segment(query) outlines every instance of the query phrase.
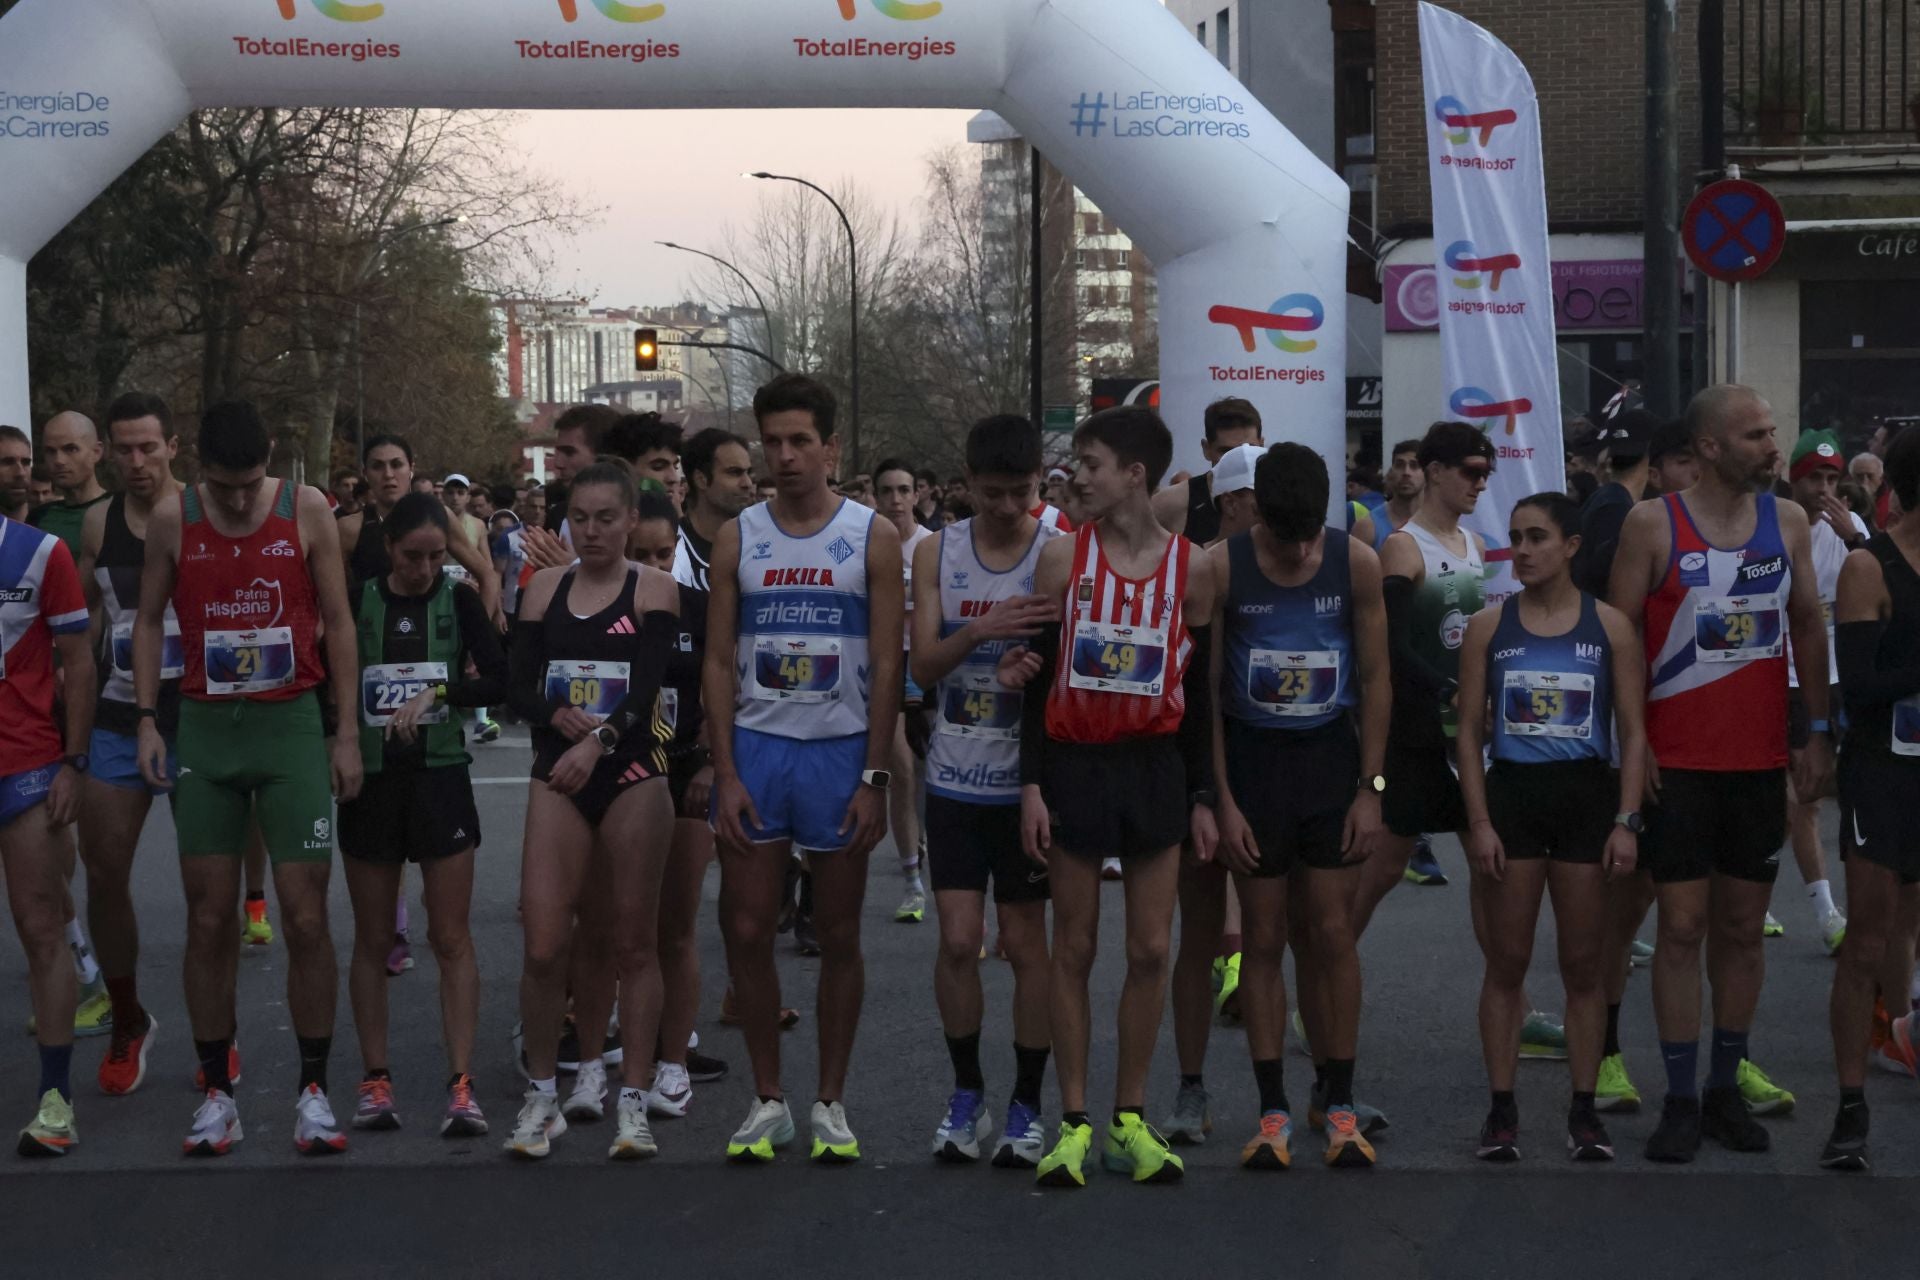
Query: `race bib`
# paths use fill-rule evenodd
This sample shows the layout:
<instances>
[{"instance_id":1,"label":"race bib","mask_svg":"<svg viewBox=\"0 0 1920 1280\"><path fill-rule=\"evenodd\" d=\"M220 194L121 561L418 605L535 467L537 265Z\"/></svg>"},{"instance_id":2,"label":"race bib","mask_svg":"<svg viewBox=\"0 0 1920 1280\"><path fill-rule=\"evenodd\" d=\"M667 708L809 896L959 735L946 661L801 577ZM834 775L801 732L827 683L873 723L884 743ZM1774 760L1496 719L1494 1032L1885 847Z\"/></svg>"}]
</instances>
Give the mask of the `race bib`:
<instances>
[{"instance_id":1,"label":"race bib","mask_svg":"<svg viewBox=\"0 0 1920 1280\"><path fill-rule=\"evenodd\" d=\"M626 662L604 661L549 661L546 672L545 695L549 702L555 702L582 710L598 721L604 721L623 701L628 691L630 664Z\"/></svg>"},{"instance_id":2,"label":"race bib","mask_svg":"<svg viewBox=\"0 0 1920 1280\"><path fill-rule=\"evenodd\" d=\"M1161 696L1166 675L1168 634L1165 628L1133 627L1083 620L1075 623L1069 680L1070 688L1152 697Z\"/></svg>"},{"instance_id":3,"label":"race bib","mask_svg":"<svg viewBox=\"0 0 1920 1280\"><path fill-rule=\"evenodd\" d=\"M211 696L229 696L265 692L284 687L294 681L295 661L292 629L285 626L242 631L207 631L204 636L203 651L206 691Z\"/></svg>"},{"instance_id":4,"label":"race bib","mask_svg":"<svg viewBox=\"0 0 1920 1280\"><path fill-rule=\"evenodd\" d=\"M669 687L663 687L660 692L659 708L668 730L669 736L677 733L678 723L679 690Z\"/></svg>"},{"instance_id":5,"label":"race bib","mask_svg":"<svg viewBox=\"0 0 1920 1280\"><path fill-rule=\"evenodd\" d=\"M1895 702L1892 712L1891 750L1896 755L1914 757L1920 757L1920 694Z\"/></svg>"},{"instance_id":6,"label":"race bib","mask_svg":"<svg viewBox=\"0 0 1920 1280\"><path fill-rule=\"evenodd\" d=\"M1019 738L1024 694L1002 687L994 674L974 673L955 677L942 683L941 713L936 732L953 736L979 739L1014 740Z\"/></svg>"},{"instance_id":7,"label":"race bib","mask_svg":"<svg viewBox=\"0 0 1920 1280\"><path fill-rule=\"evenodd\" d=\"M370 665L362 670L362 721L369 727L386 727L396 712L428 688L447 682L447 664L439 662ZM435 706L419 718L421 724L443 723L449 718L446 706Z\"/></svg>"},{"instance_id":8,"label":"race bib","mask_svg":"<svg viewBox=\"0 0 1920 1280\"><path fill-rule=\"evenodd\" d=\"M170 618L164 622L163 646L160 674L162 680L180 679L184 673L184 646L178 622ZM124 679L132 680L133 622L123 622L114 626L111 636L111 660L114 673Z\"/></svg>"},{"instance_id":9,"label":"race bib","mask_svg":"<svg viewBox=\"0 0 1920 1280\"><path fill-rule=\"evenodd\" d=\"M1499 700L1504 731L1511 736L1566 738L1584 741L1592 737L1594 714L1594 676L1555 672L1507 671Z\"/></svg>"},{"instance_id":10,"label":"race bib","mask_svg":"<svg viewBox=\"0 0 1920 1280\"><path fill-rule=\"evenodd\" d=\"M1270 714L1301 717L1322 715L1334 708L1339 686L1341 654L1337 651L1291 651L1253 650L1248 657L1247 693L1250 700Z\"/></svg>"},{"instance_id":11,"label":"race bib","mask_svg":"<svg viewBox=\"0 0 1920 1280\"><path fill-rule=\"evenodd\" d=\"M757 637L754 648L754 685L752 696L758 700L815 703L833 701L840 697L843 639L832 637L782 635Z\"/></svg>"},{"instance_id":12,"label":"race bib","mask_svg":"<svg viewBox=\"0 0 1920 1280\"><path fill-rule=\"evenodd\" d=\"M1696 656L1700 661L1727 663L1779 657L1784 651L1783 612L1778 594L1740 597L1701 597L1695 602Z\"/></svg>"}]
</instances>

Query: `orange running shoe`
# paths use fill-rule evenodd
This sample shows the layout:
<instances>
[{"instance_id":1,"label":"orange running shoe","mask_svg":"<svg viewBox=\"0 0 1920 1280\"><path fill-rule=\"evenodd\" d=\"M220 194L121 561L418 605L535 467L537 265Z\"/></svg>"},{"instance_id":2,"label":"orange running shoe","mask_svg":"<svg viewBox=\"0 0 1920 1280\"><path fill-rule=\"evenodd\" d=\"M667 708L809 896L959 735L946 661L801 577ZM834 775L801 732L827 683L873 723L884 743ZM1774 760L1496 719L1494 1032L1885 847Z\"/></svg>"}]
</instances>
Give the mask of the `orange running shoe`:
<instances>
[{"instance_id":1,"label":"orange running shoe","mask_svg":"<svg viewBox=\"0 0 1920 1280\"><path fill-rule=\"evenodd\" d=\"M400 1128L400 1119L397 1112L390 1077L368 1077L360 1082L357 1088L356 1109L351 1121L354 1128L366 1130L391 1130Z\"/></svg>"},{"instance_id":2,"label":"orange running shoe","mask_svg":"<svg viewBox=\"0 0 1920 1280\"><path fill-rule=\"evenodd\" d=\"M107 1052L100 1065L97 1077L99 1087L104 1094L122 1096L134 1092L144 1081L147 1071L147 1059L157 1032L157 1021L149 1012L143 1028L137 1035L122 1037L116 1025Z\"/></svg>"},{"instance_id":3,"label":"orange running shoe","mask_svg":"<svg viewBox=\"0 0 1920 1280\"><path fill-rule=\"evenodd\" d=\"M1324 1160L1330 1168L1371 1168L1375 1162L1377 1154L1360 1131L1356 1114L1350 1107L1339 1106L1330 1108L1327 1113L1327 1147Z\"/></svg>"},{"instance_id":4,"label":"orange running shoe","mask_svg":"<svg viewBox=\"0 0 1920 1280\"><path fill-rule=\"evenodd\" d=\"M229 1082L236 1087L241 1083L241 1060L236 1039L230 1043L228 1063ZM195 1090L204 1094L208 1088L204 1070L196 1066L195 1077Z\"/></svg>"},{"instance_id":5,"label":"orange running shoe","mask_svg":"<svg viewBox=\"0 0 1920 1280\"><path fill-rule=\"evenodd\" d=\"M1274 1111L1261 1115L1259 1133L1244 1146L1241 1156L1242 1167L1251 1170L1287 1170L1291 1164L1290 1138L1291 1134L1291 1119L1286 1112Z\"/></svg>"},{"instance_id":6,"label":"orange running shoe","mask_svg":"<svg viewBox=\"0 0 1920 1280\"><path fill-rule=\"evenodd\" d=\"M1910 1077L1920 1076L1920 1041L1915 1040L1920 1034L1920 1025L1912 1012L1891 1022L1889 1031L1883 1042L1875 1047L1875 1055L1882 1066L1887 1070Z\"/></svg>"}]
</instances>

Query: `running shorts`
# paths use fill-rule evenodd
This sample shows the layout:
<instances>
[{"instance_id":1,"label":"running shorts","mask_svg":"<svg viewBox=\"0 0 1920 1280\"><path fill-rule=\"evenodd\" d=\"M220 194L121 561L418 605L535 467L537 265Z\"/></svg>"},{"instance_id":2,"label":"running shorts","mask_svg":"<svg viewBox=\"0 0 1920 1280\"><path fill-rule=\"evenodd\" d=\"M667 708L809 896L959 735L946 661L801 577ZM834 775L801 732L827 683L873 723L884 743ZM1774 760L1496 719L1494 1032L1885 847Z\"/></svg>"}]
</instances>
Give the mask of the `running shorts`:
<instances>
[{"instance_id":1,"label":"running shorts","mask_svg":"<svg viewBox=\"0 0 1920 1280\"><path fill-rule=\"evenodd\" d=\"M1662 769L1659 802L1649 808L1641 858L1656 883L1680 883L1717 875L1771 885L1779 872L1779 852L1786 839L1786 769L1747 771L1707 771Z\"/></svg>"},{"instance_id":2,"label":"running shorts","mask_svg":"<svg viewBox=\"0 0 1920 1280\"><path fill-rule=\"evenodd\" d=\"M804 740L737 727L734 731L734 765L763 826L755 827L743 818L748 839L758 844L790 839L797 848L817 852L835 851L848 845L852 828L842 829L866 764L867 734Z\"/></svg>"},{"instance_id":3,"label":"running shorts","mask_svg":"<svg viewBox=\"0 0 1920 1280\"><path fill-rule=\"evenodd\" d=\"M18 817L46 801L54 778L64 765L56 762L38 768L0 777L0 827L4 827Z\"/></svg>"},{"instance_id":4,"label":"running shorts","mask_svg":"<svg viewBox=\"0 0 1920 1280\"><path fill-rule=\"evenodd\" d=\"M1343 716L1314 729L1295 730L1258 727L1229 717L1224 721L1228 780L1234 801L1250 825L1260 852L1259 879L1285 876L1298 866L1327 871L1350 865L1341 849L1346 817L1356 793L1360 767L1359 744L1350 718Z\"/></svg>"},{"instance_id":5,"label":"running shorts","mask_svg":"<svg viewBox=\"0 0 1920 1280\"><path fill-rule=\"evenodd\" d=\"M1042 795L1052 816L1052 845L1082 856L1131 858L1154 855L1183 843L1189 832L1188 792L1184 762L1173 734L1098 744L1069 743L1049 739L1043 755Z\"/></svg>"},{"instance_id":6,"label":"running shorts","mask_svg":"<svg viewBox=\"0 0 1920 1280\"><path fill-rule=\"evenodd\" d=\"M1488 773L1486 783L1488 814L1509 860L1548 860L1591 865L1601 861L1610 836L1619 796L1619 779L1606 760L1590 759L1526 763L1495 761Z\"/></svg>"},{"instance_id":7,"label":"running shorts","mask_svg":"<svg viewBox=\"0 0 1920 1280\"><path fill-rule=\"evenodd\" d=\"M1046 867L1027 858L1022 847L1019 804L976 804L931 794L926 797L925 825L930 878L935 894L949 890L986 894L990 879L996 903L1045 902L1051 891Z\"/></svg>"},{"instance_id":8,"label":"running shorts","mask_svg":"<svg viewBox=\"0 0 1920 1280\"><path fill-rule=\"evenodd\" d=\"M149 796L174 795L171 788L155 788L146 783L139 768L137 735L95 727L92 731L89 742L89 776L102 783L121 789L146 792ZM176 740L172 738L166 738L166 769L168 778L177 778L179 773Z\"/></svg>"},{"instance_id":9,"label":"running shorts","mask_svg":"<svg viewBox=\"0 0 1920 1280\"><path fill-rule=\"evenodd\" d=\"M305 696L288 701L210 700L182 699L177 741L179 763L174 810L180 855L241 856L247 847L250 822L256 820L272 862L330 862L334 848L332 779L317 697Z\"/></svg>"},{"instance_id":10,"label":"running shorts","mask_svg":"<svg viewBox=\"0 0 1920 1280\"><path fill-rule=\"evenodd\" d=\"M616 800L631 787L654 778L667 776L656 768L657 753L651 750L641 754L623 751L599 760L584 786L568 798L591 826L598 827ZM536 755L531 777L536 782L547 783L552 767L559 761L559 752L550 757Z\"/></svg>"},{"instance_id":11,"label":"running shorts","mask_svg":"<svg viewBox=\"0 0 1920 1280\"><path fill-rule=\"evenodd\" d=\"M468 767L464 764L417 769L386 769L366 776L358 797L339 806L339 845L344 856L379 864L425 863L450 856L481 844L480 824Z\"/></svg>"},{"instance_id":12,"label":"running shorts","mask_svg":"<svg viewBox=\"0 0 1920 1280\"><path fill-rule=\"evenodd\" d=\"M1838 773L1841 814L1841 847L1848 857L1856 856L1892 871L1902 885L1920 884L1920 805L1915 802L1915 785L1920 782L1920 768L1908 761L1844 750L1840 755Z\"/></svg>"}]
</instances>

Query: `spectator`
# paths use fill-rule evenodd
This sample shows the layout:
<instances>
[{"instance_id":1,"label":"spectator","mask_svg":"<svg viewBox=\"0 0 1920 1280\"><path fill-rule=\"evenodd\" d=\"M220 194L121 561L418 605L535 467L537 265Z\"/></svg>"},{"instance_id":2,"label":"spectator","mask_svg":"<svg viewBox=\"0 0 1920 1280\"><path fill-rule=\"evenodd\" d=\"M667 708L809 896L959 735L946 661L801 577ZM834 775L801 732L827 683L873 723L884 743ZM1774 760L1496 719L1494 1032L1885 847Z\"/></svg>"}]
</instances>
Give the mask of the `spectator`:
<instances>
[{"instance_id":1,"label":"spectator","mask_svg":"<svg viewBox=\"0 0 1920 1280\"><path fill-rule=\"evenodd\" d=\"M944 495L938 483L936 472L929 467L915 473L915 490L914 513L916 521L923 527L938 533L945 523L943 507Z\"/></svg>"},{"instance_id":2,"label":"spectator","mask_svg":"<svg viewBox=\"0 0 1920 1280\"><path fill-rule=\"evenodd\" d=\"M31 506L36 509L54 502L57 496L51 472L43 465L35 465L31 473Z\"/></svg>"},{"instance_id":3,"label":"spectator","mask_svg":"<svg viewBox=\"0 0 1920 1280\"><path fill-rule=\"evenodd\" d=\"M1854 457L1849 464L1849 475L1852 481L1860 486L1870 499L1877 499L1884 480L1884 465L1879 457L1870 452L1862 452Z\"/></svg>"},{"instance_id":4,"label":"spectator","mask_svg":"<svg viewBox=\"0 0 1920 1280\"><path fill-rule=\"evenodd\" d=\"M428 494L439 496L439 487L430 476L422 475L416 475L411 482L411 491L415 493Z\"/></svg>"},{"instance_id":5,"label":"spectator","mask_svg":"<svg viewBox=\"0 0 1920 1280\"><path fill-rule=\"evenodd\" d=\"M762 502L770 501L774 495L775 489L775 481L769 476L762 476L755 481L757 501Z\"/></svg>"},{"instance_id":6,"label":"spectator","mask_svg":"<svg viewBox=\"0 0 1920 1280\"><path fill-rule=\"evenodd\" d=\"M449 475L441 484L442 501L457 524L475 547L483 547L487 544L485 523L470 511L471 483L466 475L457 472Z\"/></svg>"},{"instance_id":7,"label":"spectator","mask_svg":"<svg viewBox=\"0 0 1920 1280\"><path fill-rule=\"evenodd\" d=\"M489 523L494 510L491 490L482 484L471 489L469 512L483 523Z\"/></svg>"},{"instance_id":8,"label":"spectator","mask_svg":"<svg viewBox=\"0 0 1920 1280\"><path fill-rule=\"evenodd\" d=\"M360 510L366 484L357 469L344 467L336 470L331 478L330 495L334 503L336 517L342 517L356 513Z\"/></svg>"}]
</instances>

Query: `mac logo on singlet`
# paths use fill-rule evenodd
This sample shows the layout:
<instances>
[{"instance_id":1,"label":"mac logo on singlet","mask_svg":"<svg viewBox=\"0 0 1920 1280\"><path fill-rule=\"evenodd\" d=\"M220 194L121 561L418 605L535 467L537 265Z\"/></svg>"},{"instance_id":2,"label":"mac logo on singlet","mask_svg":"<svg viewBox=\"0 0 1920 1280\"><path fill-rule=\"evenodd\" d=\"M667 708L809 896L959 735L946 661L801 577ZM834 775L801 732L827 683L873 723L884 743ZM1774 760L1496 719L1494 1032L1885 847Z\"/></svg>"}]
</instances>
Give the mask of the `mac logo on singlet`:
<instances>
[{"instance_id":1,"label":"mac logo on singlet","mask_svg":"<svg viewBox=\"0 0 1920 1280\"><path fill-rule=\"evenodd\" d=\"M1575 660L1597 664L1601 662L1603 657L1602 646L1596 643L1578 642L1575 646Z\"/></svg>"},{"instance_id":2,"label":"mac logo on singlet","mask_svg":"<svg viewBox=\"0 0 1920 1280\"><path fill-rule=\"evenodd\" d=\"M1316 616L1325 616L1338 614L1343 611L1344 601L1342 596L1335 595L1327 597L1315 597L1315 608Z\"/></svg>"}]
</instances>

